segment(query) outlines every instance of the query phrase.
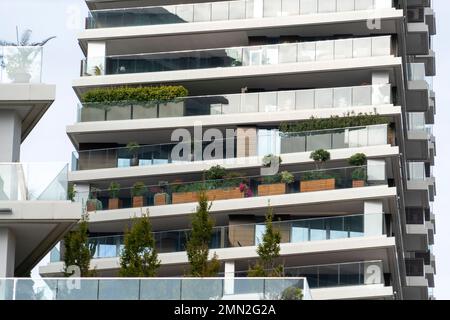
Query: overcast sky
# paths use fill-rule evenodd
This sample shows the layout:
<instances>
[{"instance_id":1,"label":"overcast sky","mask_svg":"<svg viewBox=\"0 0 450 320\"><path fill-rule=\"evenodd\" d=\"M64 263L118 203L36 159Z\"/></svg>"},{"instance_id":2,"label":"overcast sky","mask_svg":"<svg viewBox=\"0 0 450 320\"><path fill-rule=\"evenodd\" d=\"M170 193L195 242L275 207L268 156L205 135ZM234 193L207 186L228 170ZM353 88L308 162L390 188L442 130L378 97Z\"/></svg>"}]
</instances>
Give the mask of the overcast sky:
<instances>
[{"instance_id":1,"label":"overcast sky","mask_svg":"<svg viewBox=\"0 0 450 320\"><path fill-rule=\"evenodd\" d=\"M71 87L72 80L79 76L82 54L77 42L77 34L84 26L84 19L88 11L83 0L0 0L0 39L15 40L16 24L22 31L28 28L33 30L33 40L40 40L53 35L58 37L45 45L43 65L44 69L43 82L57 85L56 101L40 122L22 145L21 158L23 162L58 161L70 162L73 148L65 133L65 126L76 122L77 105L78 101ZM447 144L450 134L450 88L449 84L450 66L450 37L448 33L450 29L450 0L433 0L436 13L438 35L434 37L434 49L437 55L437 76L434 81L434 89L436 93L437 107L436 123L434 132L437 138L437 157L434 172L436 177L438 194L434 206L437 222L437 234L434 249L437 261L437 270L435 296L439 299L450 299L450 262L449 256L450 233L447 229L450 225L450 215L446 210L446 197L450 195L450 172L449 167L450 151Z\"/></svg>"}]
</instances>

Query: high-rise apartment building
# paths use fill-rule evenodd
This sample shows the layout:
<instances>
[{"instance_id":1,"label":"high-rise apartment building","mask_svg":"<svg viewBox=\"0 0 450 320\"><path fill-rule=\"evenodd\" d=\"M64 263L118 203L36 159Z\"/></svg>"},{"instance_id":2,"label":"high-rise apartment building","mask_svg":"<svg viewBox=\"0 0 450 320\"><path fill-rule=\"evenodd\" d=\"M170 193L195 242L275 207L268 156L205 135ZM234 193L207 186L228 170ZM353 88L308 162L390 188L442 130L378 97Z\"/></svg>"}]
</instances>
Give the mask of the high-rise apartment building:
<instances>
[{"instance_id":1,"label":"high-rise apartment building","mask_svg":"<svg viewBox=\"0 0 450 320\"><path fill-rule=\"evenodd\" d=\"M256 248L265 229L264 220L269 200L276 216L275 224L281 233L281 258L287 276L303 276L307 278L313 299L430 299L429 289L434 287L435 261L432 252L435 229L433 206L436 185L432 172L435 154L435 142L432 130L435 112L435 99L430 78L435 75L435 61L431 38L435 33L435 19L430 0L237 0L233 1L169 0L88 0L90 14L86 21L86 30L79 35L79 44L86 57L81 66L81 76L72 83L80 102L77 122L66 129L75 150L69 180L77 189L76 201L81 202L89 212L90 243L96 248L92 266L99 276L117 276L124 231L134 216L150 213L161 263L159 277L182 277L189 267L185 247L192 212L196 209L199 184L207 187L215 226L211 249L222 263L221 272L228 278L244 276L257 257ZM60 276L63 263L54 258L49 265L39 268L42 276ZM278 174L267 175L263 167L278 156L282 159ZM325 149L330 153L330 159L319 164L309 157L312 152ZM148 87L159 87L169 98L152 99ZM128 97L123 87L138 88ZM181 137L192 139L192 143L178 144Z\"/></svg>"},{"instance_id":2,"label":"high-rise apartment building","mask_svg":"<svg viewBox=\"0 0 450 320\"><path fill-rule=\"evenodd\" d=\"M0 278L11 277L29 277L32 269L62 238L64 234L74 226L80 217L81 205L67 201L68 163L20 163L20 144L25 140L55 99L55 85L42 83L43 46L17 46L0 46ZM0 283L0 301L4 298L1 291L3 283Z\"/></svg>"}]
</instances>

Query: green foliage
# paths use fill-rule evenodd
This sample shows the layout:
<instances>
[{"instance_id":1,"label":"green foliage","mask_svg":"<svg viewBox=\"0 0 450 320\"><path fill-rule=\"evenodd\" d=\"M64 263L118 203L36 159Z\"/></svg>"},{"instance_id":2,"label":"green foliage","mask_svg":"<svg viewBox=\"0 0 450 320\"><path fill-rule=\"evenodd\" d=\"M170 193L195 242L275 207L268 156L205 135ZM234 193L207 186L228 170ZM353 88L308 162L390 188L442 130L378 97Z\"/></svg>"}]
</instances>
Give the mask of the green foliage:
<instances>
[{"instance_id":1,"label":"green foliage","mask_svg":"<svg viewBox=\"0 0 450 320\"><path fill-rule=\"evenodd\" d=\"M108 189L109 195L110 198L114 199L118 198L120 190L120 184L115 182L111 182Z\"/></svg>"},{"instance_id":2,"label":"green foliage","mask_svg":"<svg viewBox=\"0 0 450 320\"><path fill-rule=\"evenodd\" d=\"M134 197L144 196L148 191L148 189L144 183L142 182L136 182L133 186L131 190L131 196Z\"/></svg>"},{"instance_id":3,"label":"green foliage","mask_svg":"<svg viewBox=\"0 0 450 320\"><path fill-rule=\"evenodd\" d=\"M155 241L149 216L147 214L139 218L134 217L131 229L125 231L124 244L124 248L121 253L120 258L120 266L119 275L122 277L155 277L160 264L155 246Z\"/></svg>"},{"instance_id":4,"label":"green foliage","mask_svg":"<svg viewBox=\"0 0 450 320\"><path fill-rule=\"evenodd\" d=\"M282 158L278 156L271 154L264 156L262 163L263 167L270 167L274 162L276 165L277 161L279 166L282 162Z\"/></svg>"},{"instance_id":5,"label":"green foliage","mask_svg":"<svg viewBox=\"0 0 450 320\"><path fill-rule=\"evenodd\" d=\"M182 86L147 86L145 87L127 87L105 88L98 88L87 91L86 93L82 95L81 101L85 103L98 103L107 104L119 102L133 101L136 102L154 102L148 105L153 106L158 103L166 103L174 101L178 98L188 96L188 90Z\"/></svg>"},{"instance_id":6,"label":"green foliage","mask_svg":"<svg viewBox=\"0 0 450 320\"><path fill-rule=\"evenodd\" d=\"M205 178L208 180L212 180L223 179L226 175L227 174L226 169L220 166L221 165L216 165L207 170L205 174Z\"/></svg>"},{"instance_id":7,"label":"green foliage","mask_svg":"<svg viewBox=\"0 0 450 320\"><path fill-rule=\"evenodd\" d=\"M80 277L90 277L95 275L93 270L89 270L91 259L95 253L95 246L88 244L88 214L83 214L76 230L70 231L64 236L64 274L67 278L72 275L69 269L72 266L77 266L80 270Z\"/></svg>"},{"instance_id":8,"label":"green foliage","mask_svg":"<svg viewBox=\"0 0 450 320\"><path fill-rule=\"evenodd\" d=\"M276 174L276 175L267 176L263 176L262 179L261 183L264 184L276 184L281 182L281 176L280 174Z\"/></svg>"},{"instance_id":9,"label":"green foliage","mask_svg":"<svg viewBox=\"0 0 450 320\"><path fill-rule=\"evenodd\" d=\"M356 153L348 159L348 161L349 165L354 166L361 166L365 165L367 160L367 156L363 153Z\"/></svg>"},{"instance_id":10,"label":"green foliage","mask_svg":"<svg viewBox=\"0 0 450 320\"><path fill-rule=\"evenodd\" d=\"M366 181L367 179L367 171L365 167L360 167L362 168L358 168L354 170L353 169L352 176L352 180L361 180Z\"/></svg>"},{"instance_id":11,"label":"green foliage","mask_svg":"<svg viewBox=\"0 0 450 320\"><path fill-rule=\"evenodd\" d=\"M327 151L323 149L318 149L320 150L313 151L310 155L310 159L314 160L316 162L321 163L325 163L325 162L330 160L331 157L330 152Z\"/></svg>"},{"instance_id":12,"label":"green foliage","mask_svg":"<svg viewBox=\"0 0 450 320\"><path fill-rule=\"evenodd\" d=\"M302 289L297 287L292 286L287 288L282 292L280 300L302 300L303 298L303 293Z\"/></svg>"},{"instance_id":13,"label":"green foliage","mask_svg":"<svg viewBox=\"0 0 450 320\"><path fill-rule=\"evenodd\" d=\"M73 202L75 201L75 199L77 192L75 189L75 185L73 184L69 184L68 189L68 200L69 200ZM2 183L1 179L0 178L0 187Z\"/></svg>"},{"instance_id":14,"label":"green foliage","mask_svg":"<svg viewBox=\"0 0 450 320\"><path fill-rule=\"evenodd\" d=\"M259 256L259 259L255 265L251 267L248 273L248 277L281 277L283 274L283 266L276 263L276 259L280 256L280 249L281 235L280 231L275 229L273 225L273 216L274 218L273 210L269 203L268 211L266 215L265 227L265 232L263 236L262 242L258 245L257 252Z\"/></svg>"},{"instance_id":15,"label":"green foliage","mask_svg":"<svg viewBox=\"0 0 450 320\"><path fill-rule=\"evenodd\" d=\"M364 114L360 113L356 115L353 113L348 113L342 117L338 116L333 116L329 118L316 118L312 117L311 119L305 121L290 123L282 123L280 127L280 131L284 133L298 133L308 131L310 131L343 128L363 126L382 124L388 124L390 121L388 117L381 116L377 114Z\"/></svg>"},{"instance_id":16,"label":"green foliage","mask_svg":"<svg viewBox=\"0 0 450 320\"><path fill-rule=\"evenodd\" d=\"M319 170L316 171L304 172L301 176L300 180L303 181L310 181L326 179L331 179L336 178L337 175L336 174L334 175L325 171Z\"/></svg>"},{"instance_id":17,"label":"green foliage","mask_svg":"<svg viewBox=\"0 0 450 320\"><path fill-rule=\"evenodd\" d=\"M281 182L288 184L290 184L294 182L295 180L295 178L293 174L287 171L283 171L282 173L281 171Z\"/></svg>"},{"instance_id":18,"label":"green foliage","mask_svg":"<svg viewBox=\"0 0 450 320\"><path fill-rule=\"evenodd\" d=\"M140 145L136 142L129 142L126 147L129 153L134 155L140 148Z\"/></svg>"},{"instance_id":19,"label":"green foliage","mask_svg":"<svg viewBox=\"0 0 450 320\"><path fill-rule=\"evenodd\" d=\"M188 258L191 267L190 276L197 277L211 277L216 276L220 269L220 264L215 254L211 261L208 261L209 251L209 244L212 237L214 223L209 213L212 203L208 203L208 199L204 190L199 192L199 200L196 212L192 215L192 229L186 246Z\"/></svg>"}]
</instances>

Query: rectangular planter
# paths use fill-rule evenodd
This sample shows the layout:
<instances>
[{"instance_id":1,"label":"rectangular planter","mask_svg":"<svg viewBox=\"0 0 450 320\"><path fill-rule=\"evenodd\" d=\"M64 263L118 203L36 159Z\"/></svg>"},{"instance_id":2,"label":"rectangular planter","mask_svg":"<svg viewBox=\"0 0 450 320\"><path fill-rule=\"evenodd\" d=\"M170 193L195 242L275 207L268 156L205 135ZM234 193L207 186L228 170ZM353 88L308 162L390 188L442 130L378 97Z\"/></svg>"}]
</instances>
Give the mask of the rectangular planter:
<instances>
[{"instance_id":1,"label":"rectangular planter","mask_svg":"<svg viewBox=\"0 0 450 320\"><path fill-rule=\"evenodd\" d=\"M158 193L154 195L154 204L155 206L159 206L168 204L168 194L166 193Z\"/></svg>"},{"instance_id":2,"label":"rectangular planter","mask_svg":"<svg viewBox=\"0 0 450 320\"><path fill-rule=\"evenodd\" d=\"M365 187L365 181L363 180L353 180L352 183L352 187L354 188L358 188Z\"/></svg>"},{"instance_id":3,"label":"rectangular planter","mask_svg":"<svg viewBox=\"0 0 450 320\"><path fill-rule=\"evenodd\" d=\"M119 199L117 198L110 198L108 201L108 209L110 210L119 209Z\"/></svg>"},{"instance_id":4,"label":"rectangular planter","mask_svg":"<svg viewBox=\"0 0 450 320\"><path fill-rule=\"evenodd\" d=\"M300 184L300 191L303 192L312 192L316 191L333 190L335 189L335 180L334 178L332 179L325 179L306 181L301 181Z\"/></svg>"},{"instance_id":5,"label":"rectangular planter","mask_svg":"<svg viewBox=\"0 0 450 320\"><path fill-rule=\"evenodd\" d=\"M245 193L240 192L240 190L237 186L236 188L218 189L205 191L209 201L222 200L234 199L239 198L243 198ZM182 192L180 193L172 193L172 204L186 203L197 202L198 200L198 192Z\"/></svg>"},{"instance_id":6,"label":"rectangular planter","mask_svg":"<svg viewBox=\"0 0 450 320\"><path fill-rule=\"evenodd\" d=\"M276 184L269 184L259 185L258 188L258 196L265 196L278 195L285 194L286 192L286 184L284 183L278 183Z\"/></svg>"},{"instance_id":7,"label":"rectangular planter","mask_svg":"<svg viewBox=\"0 0 450 320\"><path fill-rule=\"evenodd\" d=\"M143 207L144 205L144 197L142 196L137 196L133 197L133 207L136 208Z\"/></svg>"}]
</instances>

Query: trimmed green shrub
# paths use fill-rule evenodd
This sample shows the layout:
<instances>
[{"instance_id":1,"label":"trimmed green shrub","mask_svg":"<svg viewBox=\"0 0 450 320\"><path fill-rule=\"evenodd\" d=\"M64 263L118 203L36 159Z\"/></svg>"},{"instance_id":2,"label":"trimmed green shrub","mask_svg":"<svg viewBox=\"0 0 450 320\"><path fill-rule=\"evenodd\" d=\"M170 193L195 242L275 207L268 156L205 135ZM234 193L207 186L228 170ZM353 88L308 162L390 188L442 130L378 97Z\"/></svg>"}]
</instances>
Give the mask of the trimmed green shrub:
<instances>
[{"instance_id":1,"label":"trimmed green shrub","mask_svg":"<svg viewBox=\"0 0 450 320\"><path fill-rule=\"evenodd\" d=\"M117 199L119 195L120 189L120 184L115 182L111 182L109 187L108 189L109 195L111 199Z\"/></svg>"},{"instance_id":2,"label":"trimmed green shrub","mask_svg":"<svg viewBox=\"0 0 450 320\"><path fill-rule=\"evenodd\" d=\"M367 156L363 153L357 153L350 157L348 160L349 165L354 166L361 166L365 165L367 160Z\"/></svg>"},{"instance_id":3,"label":"trimmed green shrub","mask_svg":"<svg viewBox=\"0 0 450 320\"><path fill-rule=\"evenodd\" d=\"M287 171L282 171L280 175L281 175L281 182L288 184L290 184L294 182L295 180L294 175L291 173Z\"/></svg>"},{"instance_id":4,"label":"trimmed green shrub","mask_svg":"<svg viewBox=\"0 0 450 320\"><path fill-rule=\"evenodd\" d=\"M227 174L226 169L219 165L216 165L207 170L205 174L205 178L208 180L212 180L223 179L226 175Z\"/></svg>"},{"instance_id":5,"label":"trimmed green shrub","mask_svg":"<svg viewBox=\"0 0 450 320\"><path fill-rule=\"evenodd\" d=\"M310 154L310 159L314 160L315 162L322 163L326 162L326 161L330 160L331 157L330 152L327 151L323 149L320 149L315 151Z\"/></svg>"},{"instance_id":6,"label":"trimmed green shrub","mask_svg":"<svg viewBox=\"0 0 450 320\"><path fill-rule=\"evenodd\" d=\"M81 100L84 103L101 103L105 104L129 101L144 102L167 103L175 100L178 98L188 96L188 90L182 86L149 86L147 87L127 87L101 88L93 89L88 91L82 95Z\"/></svg>"},{"instance_id":7,"label":"trimmed green shrub","mask_svg":"<svg viewBox=\"0 0 450 320\"><path fill-rule=\"evenodd\" d=\"M352 180L363 180L363 181L367 180L367 172L366 168L362 167L363 168L358 168L353 171L352 174Z\"/></svg>"},{"instance_id":8,"label":"trimmed green shrub","mask_svg":"<svg viewBox=\"0 0 450 320\"><path fill-rule=\"evenodd\" d=\"M322 130L343 128L363 126L383 124L388 124L390 121L388 117L381 116L377 114L362 114L354 115L353 113L349 113L342 117L336 116L328 118L316 118L312 117L311 119L305 121L290 123L282 123L280 127L280 131L284 133L296 133L308 131Z\"/></svg>"},{"instance_id":9,"label":"trimmed green shrub","mask_svg":"<svg viewBox=\"0 0 450 320\"><path fill-rule=\"evenodd\" d=\"M132 197L144 196L148 191L147 187L145 185L143 182L136 182L133 186L131 192Z\"/></svg>"}]
</instances>

